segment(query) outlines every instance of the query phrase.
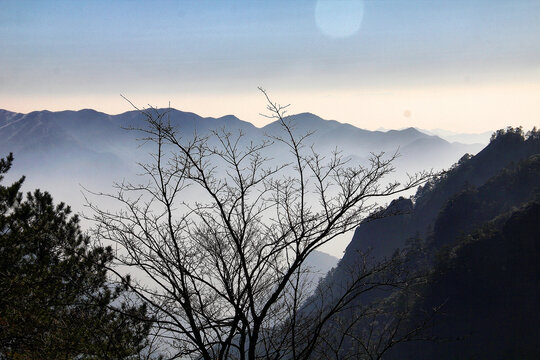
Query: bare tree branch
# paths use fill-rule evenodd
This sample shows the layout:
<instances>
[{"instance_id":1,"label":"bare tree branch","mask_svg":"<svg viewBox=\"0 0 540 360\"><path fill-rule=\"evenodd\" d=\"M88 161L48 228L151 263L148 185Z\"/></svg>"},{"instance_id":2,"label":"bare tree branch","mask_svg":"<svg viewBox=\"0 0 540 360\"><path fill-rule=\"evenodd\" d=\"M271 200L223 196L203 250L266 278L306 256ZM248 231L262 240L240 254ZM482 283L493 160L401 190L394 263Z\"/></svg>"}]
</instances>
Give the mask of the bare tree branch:
<instances>
[{"instance_id":1,"label":"bare tree branch","mask_svg":"<svg viewBox=\"0 0 540 360\"><path fill-rule=\"evenodd\" d=\"M398 154L373 154L367 167L350 164L337 150L327 158L317 153L308 142L311 134L295 135L293 121L284 117L287 107L272 102L264 90L260 89L268 102L268 117L278 121L283 133L257 143L248 142L242 133L235 134L223 129L204 134L179 134L165 112L152 108L139 110L146 120L147 128L137 129L143 136L142 141L154 145L153 163L139 164L148 182L142 185L117 183L118 194L102 195L117 200L123 208L117 212L107 211L90 202L96 224L94 232L99 241L115 243L117 249L115 274L155 312L160 331L176 350L175 356L197 359L308 359L326 349L339 358L340 351L331 348L325 333L337 324L336 315L349 311L353 299L378 289L403 287L405 270L400 257L378 264L365 263L351 274L351 279L332 295L312 296L307 292L305 263L308 256L323 245L358 226L375 207L374 199L391 196L410 189L428 180L431 173L412 174L404 183L392 182L384 185L385 177L394 171L393 164ZM277 145L288 148L291 157L275 165L268 154ZM348 332L374 313L366 310L358 314L360 321L347 325L338 344L343 344ZM138 281L130 280L124 273L135 270ZM201 194L196 201L185 200L186 195ZM372 340L368 340L363 351L367 351Z\"/></svg>"}]
</instances>

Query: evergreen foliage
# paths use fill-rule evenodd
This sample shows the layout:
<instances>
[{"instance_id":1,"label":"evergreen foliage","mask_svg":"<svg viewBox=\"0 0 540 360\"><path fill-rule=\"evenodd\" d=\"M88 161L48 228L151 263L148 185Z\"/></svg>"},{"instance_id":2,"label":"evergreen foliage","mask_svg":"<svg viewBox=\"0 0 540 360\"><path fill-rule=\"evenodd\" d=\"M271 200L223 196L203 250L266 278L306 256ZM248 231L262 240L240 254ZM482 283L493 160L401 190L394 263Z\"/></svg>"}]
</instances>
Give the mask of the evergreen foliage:
<instances>
[{"instance_id":1,"label":"evergreen foliage","mask_svg":"<svg viewBox=\"0 0 540 360\"><path fill-rule=\"evenodd\" d=\"M50 194L39 190L27 194L25 199L20 191L24 177L9 186L0 185L0 359L115 359L138 358L141 350L145 347L151 323L145 320L147 316L145 307L123 302L122 298L127 294L124 287L110 285L107 280L107 266L111 263L113 256L111 247L89 247L90 239L81 232L78 219L64 203L54 205ZM14 157L10 154L7 158L0 160L0 182L11 166ZM114 304L121 311L113 311L109 307Z\"/></svg>"}]
</instances>

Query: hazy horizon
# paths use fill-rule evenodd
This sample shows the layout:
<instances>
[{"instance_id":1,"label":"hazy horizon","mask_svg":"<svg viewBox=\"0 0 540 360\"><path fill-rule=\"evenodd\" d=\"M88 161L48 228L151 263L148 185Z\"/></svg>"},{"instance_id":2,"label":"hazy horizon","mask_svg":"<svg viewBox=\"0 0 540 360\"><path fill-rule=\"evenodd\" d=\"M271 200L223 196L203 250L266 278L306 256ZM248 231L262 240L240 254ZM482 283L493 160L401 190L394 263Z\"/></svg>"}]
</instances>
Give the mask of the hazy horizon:
<instances>
[{"instance_id":1,"label":"hazy horizon","mask_svg":"<svg viewBox=\"0 0 540 360\"><path fill-rule=\"evenodd\" d=\"M276 2L159 1L136 3L129 2L11 1L0 2L0 88L1 108L17 112L92 109L112 114L131 110L131 106L118 95L123 94L139 106L172 107L210 117L232 114L259 127L269 122L258 114L265 111L265 100L256 87L263 86L275 101L291 104L290 113L308 112L366 129L416 127L427 129L441 128L458 132L481 132L511 125L532 128L540 117L540 43L537 39L540 29L540 3L533 1L360 1L318 1Z\"/></svg>"},{"instance_id":2,"label":"hazy horizon","mask_svg":"<svg viewBox=\"0 0 540 360\"><path fill-rule=\"evenodd\" d=\"M432 128L428 129L412 126L405 126L398 128L389 128L381 127L369 129L359 127L353 124L333 119L326 119L310 112L303 112L301 113L287 113L286 116L296 116L306 114L312 114L326 121L336 121L344 125L350 125L363 130L385 132L398 130L399 131L412 128L423 132L427 135L434 135L451 142L445 137L449 137L461 135L483 135L494 132L498 129L492 129L485 131L478 132L462 133L440 128ZM141 108L128 110L118 113L109 113L90 108L84 108L75 110L71 109L55 110L42 109L40 110L34 110L27 112L18 112L0 108L0 111L7 111L16 114L26 115L37 112L58 112L71 111L75 112L89 110L110 116L116 116L125 114L134 111L141 111ZM278 120L268 119L266 123L260 123L256 124L246 120L238 118L235 114L226 114L218 116L202 116L196 113L171 107L169 108L156 108L159 110L166 110L168 109L188 113L192 113L203 118L209 118L218 119L222 117L233 116L237 117L239 120L247 122L259 129L261 129L273 122L279 121ZM477 143L485 144L489 143L487 137L484 141L478 141ZM461 141L457 141L463 143L473 143L471 142ZM530 129L523 129L526 131Z\"/></svg>"},{"instance_id":3,"label":"hazy horizon","mask_svg":"<svg viewBox=\"0 0 540 360\"><path fill-rule=\"evenodd\" d=\"M0 0L0 331L0 358L127 359L372 359L533 359L540 353L537 330L540 319L540 37L540 0Z\"/></svg>"}]
</instances>

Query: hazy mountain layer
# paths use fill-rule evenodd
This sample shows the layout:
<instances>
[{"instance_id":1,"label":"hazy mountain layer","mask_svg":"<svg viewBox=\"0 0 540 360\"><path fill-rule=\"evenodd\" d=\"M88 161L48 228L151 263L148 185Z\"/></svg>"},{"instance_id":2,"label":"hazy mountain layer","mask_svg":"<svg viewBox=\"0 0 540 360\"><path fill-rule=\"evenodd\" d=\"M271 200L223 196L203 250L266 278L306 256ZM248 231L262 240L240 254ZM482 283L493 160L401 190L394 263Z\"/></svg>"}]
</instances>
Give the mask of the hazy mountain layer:
<instances>
[{"instance_id":1,"label":"hazy mountain layer","mask_svg":"<svg viewBox=\"0 0 540 360\"><path fill-rule=\"evenodd\" d=\"M117 115L110 115L85 108L79 111L39 111L23 114L0 110L0 154L14 153L16 160L11 176L15 177L24 174L29 176L28 186L48 188L61 199L73 204L76 208L82 201L79 184L94 190L109 190L113 181L120 181L124 178L132 179L138 170L135 162L148 160L148 147L139 148L135 139L143 137L142 133L125 130L125 128L144 128L146 124L140 112L132 111ZM413 128L383 132L360 129L351 125L322 119L314 114L304 113L288 117L296 134L313 133L305 145L314 145L316 150L326 156L336 148L354 161L366 162L371 152L378 153L383 151L390 155L399 152L402 156L396 161L397 175L431 168L440 169L447 167L466 152L476 153L482 146L450 143L435 136L427 135ZM166 117L184 139L191 139L195 133L202 137L212 130L224 130L236 134L241 130L245 142L259 142L268 137L283 136L283 131L276 121L260 129L231 115L218 118L205 118L193 113L179 111L174 109L159 109L155 113L168 111ZM270 149L269 156L279 163L287 154L287 149L277 144Z\"/></svg>"},{"instance_id":2,"label":"hazy mountain layer","mask_svg":"<svg viewBox=\"0 0 540 360\"><path fill-rule=\"evenodd\" d=\"M480 133L459 133L441 129L432 129L428 130L420 129L420 131L431 135L435 135L440 137L450 142L458 142L466 144L478 144L487 145L493 132L494 131L488 131Z\"/></svg>"}]
</instances>

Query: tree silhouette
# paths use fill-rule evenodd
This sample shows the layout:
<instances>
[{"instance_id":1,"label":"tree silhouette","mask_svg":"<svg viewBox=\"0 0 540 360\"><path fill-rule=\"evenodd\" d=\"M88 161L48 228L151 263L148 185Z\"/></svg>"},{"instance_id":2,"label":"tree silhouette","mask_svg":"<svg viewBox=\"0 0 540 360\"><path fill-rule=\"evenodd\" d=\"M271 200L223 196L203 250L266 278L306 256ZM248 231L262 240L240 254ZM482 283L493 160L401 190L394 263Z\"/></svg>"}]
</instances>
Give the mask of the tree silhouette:
<instances>
[{"instance_id":1,"label":"tree silhouette","mask_svg":"<svg viewBox=\"0 0 540 360\"><path fill-rule=\"evenodd\" d=\"M81 233L77 216L72 216L70 208L62 203L54 205L50 194L36 190L24 198L20 190L24 180L22 178L9 186L0 185L0 359L82 359L91 358L116 359L139 358L140 351L147 345L147 335L151 324L146 315L146 307L121 301L126 288L112 285L108 282L106 266L113 260L111 248L96 247L90 250L90 238ZM0 182L11 166L14 157L10 154L7 158L0 160ZM121 309L122 313L112 311L108 308L114 303Z\"/></svg>"},{"instance_id":2,"label":"tree silhouette","mask_svg":"<svg viewBox=\"0 0 540 360\"><path fill-rule=\"evenodd\" d=\"M116 259L122 267L113 269L119 277L155 313L157 325L178 356L200 359L306 359L314 356L335 315L345 311L352 297L382 288L397 288L406 283L402 257L398 256L383 263L371 264L368 257L332 297L329 304L305 292L306 259L316 249L359 225L365 215L377 207L371 200L400 193L426 181L430 175L426 173L410 176L405 183L392 182L382 186L383 178L394 170L392 164L397 155L373 154L367 167L352 165L336 151L329 157L322 156L308 146L309 134L296 135L293 124L284 116L286 107L270 101L265 91L261 89L268 102L269 117L278 121L282 129L282 136L270 137L260 142L252 142L242 134L219 130L206 134L179 134L168 119L167 112L152 108L140 110L148 126L142 129L143 141L154 145L153 162L140 165L149 183L142 184L118 183L118 194L100 194L116 200L123 206L121 211L109 211L89 202L95 213L95 236L101 241L115 243ZM271 159L268 154L273 146L285 147L291 156L287 159ZM125 281L126 269L135 269L140 276L136 281ZM197 201L186 201L185 196L201 193Z\"/></svg>"}]
</instances>

